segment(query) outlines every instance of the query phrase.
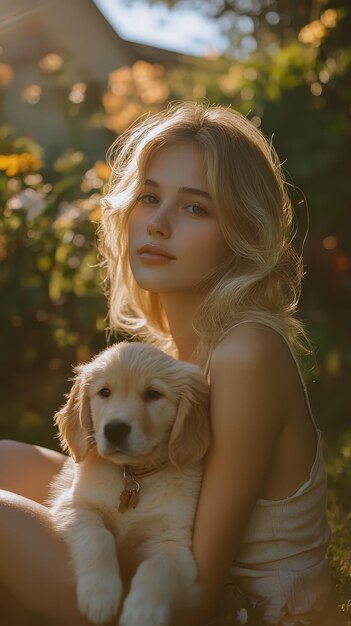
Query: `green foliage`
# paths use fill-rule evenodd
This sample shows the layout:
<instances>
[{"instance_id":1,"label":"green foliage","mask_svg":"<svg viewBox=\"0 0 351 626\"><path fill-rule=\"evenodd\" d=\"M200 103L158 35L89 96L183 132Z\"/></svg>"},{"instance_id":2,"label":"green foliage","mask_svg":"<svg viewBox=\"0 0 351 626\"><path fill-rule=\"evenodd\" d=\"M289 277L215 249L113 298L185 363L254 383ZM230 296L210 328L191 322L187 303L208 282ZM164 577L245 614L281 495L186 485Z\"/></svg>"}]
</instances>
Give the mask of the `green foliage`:
<instances>
[{"instance_id":1,"label":"green foliage","mask_svg":"<svg viewBox=\"0 0 351 626\"><path fill-rule=\"evenodd\" d=\"M45 444L52 431L51 414L62 401L62 384L67 377L69 365L87 359L104 344L103 330L106 306L101 291L101 280L95 246L95 223L99 218L99 205L102 189L107 173L106 165L98 162L88 170L86 156L71 149L57 159L44 175L38 172L44 167L41 149L36 144L17 137L11 129L1 129L6 151L0 158L0 184L3 206L0 219L0 283L3 303L0 314L4 348L0 353L0 368L7 382L3 389L1 425L4 435L29 440L38 437ZM18 386L24 391L13 402L14 392ZM30 155L33 159L21 160L22 154ZM43 389L37 388L39 380L43 380ZM62 382L57 390L57 381Z\"/></svg>"}]
</instances>

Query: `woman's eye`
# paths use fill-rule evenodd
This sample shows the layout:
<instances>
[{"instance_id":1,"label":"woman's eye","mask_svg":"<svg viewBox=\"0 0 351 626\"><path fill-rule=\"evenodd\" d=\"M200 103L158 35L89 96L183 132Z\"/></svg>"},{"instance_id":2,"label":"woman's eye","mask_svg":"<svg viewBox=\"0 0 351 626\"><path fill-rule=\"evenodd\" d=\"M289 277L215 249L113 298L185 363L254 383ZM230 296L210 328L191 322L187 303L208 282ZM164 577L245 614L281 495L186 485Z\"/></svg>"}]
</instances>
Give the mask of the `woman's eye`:
<instances>
[{"instance_id":1,"label":"woman's eye","mask_svg":"<svg viewBox=\"0 0 351 626\"><path fill-rule=\"evenodd\" d=\"M109 388L105 387L101 389L100 389L98 393L99 396L103 398L109 397L111 394L111 392Z\"/></svg>"},{"instance_id":2,"label":"woman's eye","mask_svg":"<svg viewBox=\"0 0 351 626\"><path fill-rule=\"evenodd\" d=\"M141 194L143 195L139 196L138 200L147 204L151 204L157 202L157 198L151 194Z\"/></svg>"},{"instance_id":3,"label":"woman's eye","mask_svg":"<svg viewBox=\"0 0 351 626\"><path fill-rule=\"evenodd\" d=\"M145 400L156 400L162 397L162 394L156 390L151 388L151 389L146 390L145 395L144 393Z\"/></svg>"},{"instance_id":4,"label":"woman's eye","mask_svg":"<svg viewBox=\"0 0 351 626\"><path fill-rule=\"evenodd\" d=\"M186 211L191 215L196 216L204 216L208 215L208 212L200 206L195 204L191 204L193 205L189 205L186 207Z\"/></svg>"}]
</instances>

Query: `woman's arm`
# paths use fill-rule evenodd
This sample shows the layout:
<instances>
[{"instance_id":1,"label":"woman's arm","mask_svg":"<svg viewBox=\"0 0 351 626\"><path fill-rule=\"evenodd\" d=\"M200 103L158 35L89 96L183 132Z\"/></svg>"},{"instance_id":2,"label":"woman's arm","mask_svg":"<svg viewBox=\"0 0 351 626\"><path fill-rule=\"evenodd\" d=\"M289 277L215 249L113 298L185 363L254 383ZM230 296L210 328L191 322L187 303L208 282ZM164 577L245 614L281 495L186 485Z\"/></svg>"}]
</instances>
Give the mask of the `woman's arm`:
<instances>
[{"instance_id":1,"label":"woman's arm","mask_svg":"<svg viewBox=\"0 0 351 626\"><path fill-rule=\"evenodd\" d=\"M208 453L193 533L193 549L199 572L199 578L203 591L203 611L197 622L203 626L216 611L223 587L241 540L248 519L257 499L284 425L284 364L287 358L280 338L259 329L242 329L222 342L214 352L211 364L211 410L212 445Z\"/></svg>"}]
</instances>

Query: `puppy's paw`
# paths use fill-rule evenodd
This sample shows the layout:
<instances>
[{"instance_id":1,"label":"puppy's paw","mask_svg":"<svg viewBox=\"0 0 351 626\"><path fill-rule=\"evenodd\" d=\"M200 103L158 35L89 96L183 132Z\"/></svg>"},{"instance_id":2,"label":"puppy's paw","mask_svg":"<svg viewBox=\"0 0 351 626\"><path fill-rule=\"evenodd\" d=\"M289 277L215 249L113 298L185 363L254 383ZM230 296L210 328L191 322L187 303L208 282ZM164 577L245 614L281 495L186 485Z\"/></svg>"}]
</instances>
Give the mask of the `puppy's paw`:
<instances>
[{"instance_id":1,"label":"puppy's paw","mask_svg":"<svg viewBox=\"0 0 351 626\"><path fill-rule=\"evenodd\" d=\"M121 616L119 620L119 626L169 626L170 622L170 608L168 604L164 603L157 603L152 601L150 597L140 596L136 594L130 593L128 597L126 598Z\"/></svg>"},{"instance_id":2,"label":"puppy's paw","mask_svg":"<svg viewBox=\"0 0 351 626\"><path fill-rule=\"evenodd\" d=\"M122 584L119 576L111 574L107 576L96 573L90 574L80 578L77 584L77 599L79 611L92 622L96 624L102 624L111 620L117 612L122 593Z\"/></svg>"}]
</instances>

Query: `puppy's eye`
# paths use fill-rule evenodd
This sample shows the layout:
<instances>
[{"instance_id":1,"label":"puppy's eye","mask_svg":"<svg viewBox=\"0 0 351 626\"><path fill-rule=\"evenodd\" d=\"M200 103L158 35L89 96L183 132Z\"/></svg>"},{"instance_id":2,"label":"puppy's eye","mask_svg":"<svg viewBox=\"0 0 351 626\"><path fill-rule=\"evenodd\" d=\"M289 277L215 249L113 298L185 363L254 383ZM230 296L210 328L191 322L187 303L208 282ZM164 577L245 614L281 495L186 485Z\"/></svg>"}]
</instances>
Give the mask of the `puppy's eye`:
<instances>
[{"instance_id":1,"label":"puppy's eye","mask_svg":"<svg viewBox=\"0 0 351 626\"><path fill-rule=\"evenodd\" d=\"M103 398L109 397L111 394L111 392L109 388L105 387L101 389L100 389L98 393L99 396Z\"/></svg>"},{"instance_id":2,"label":"puppy's eye","mask_svg":"<svg viewBox=\"0 0 351 626\"><path fill-rule=\"evenodd\" d=\"M145 395L144 393L145 400L148 400L153 401L151 400L156 400L162 397L162 394L156 390L151 388L151 389L146 390Z\"/></svg>"}]
</instances>

